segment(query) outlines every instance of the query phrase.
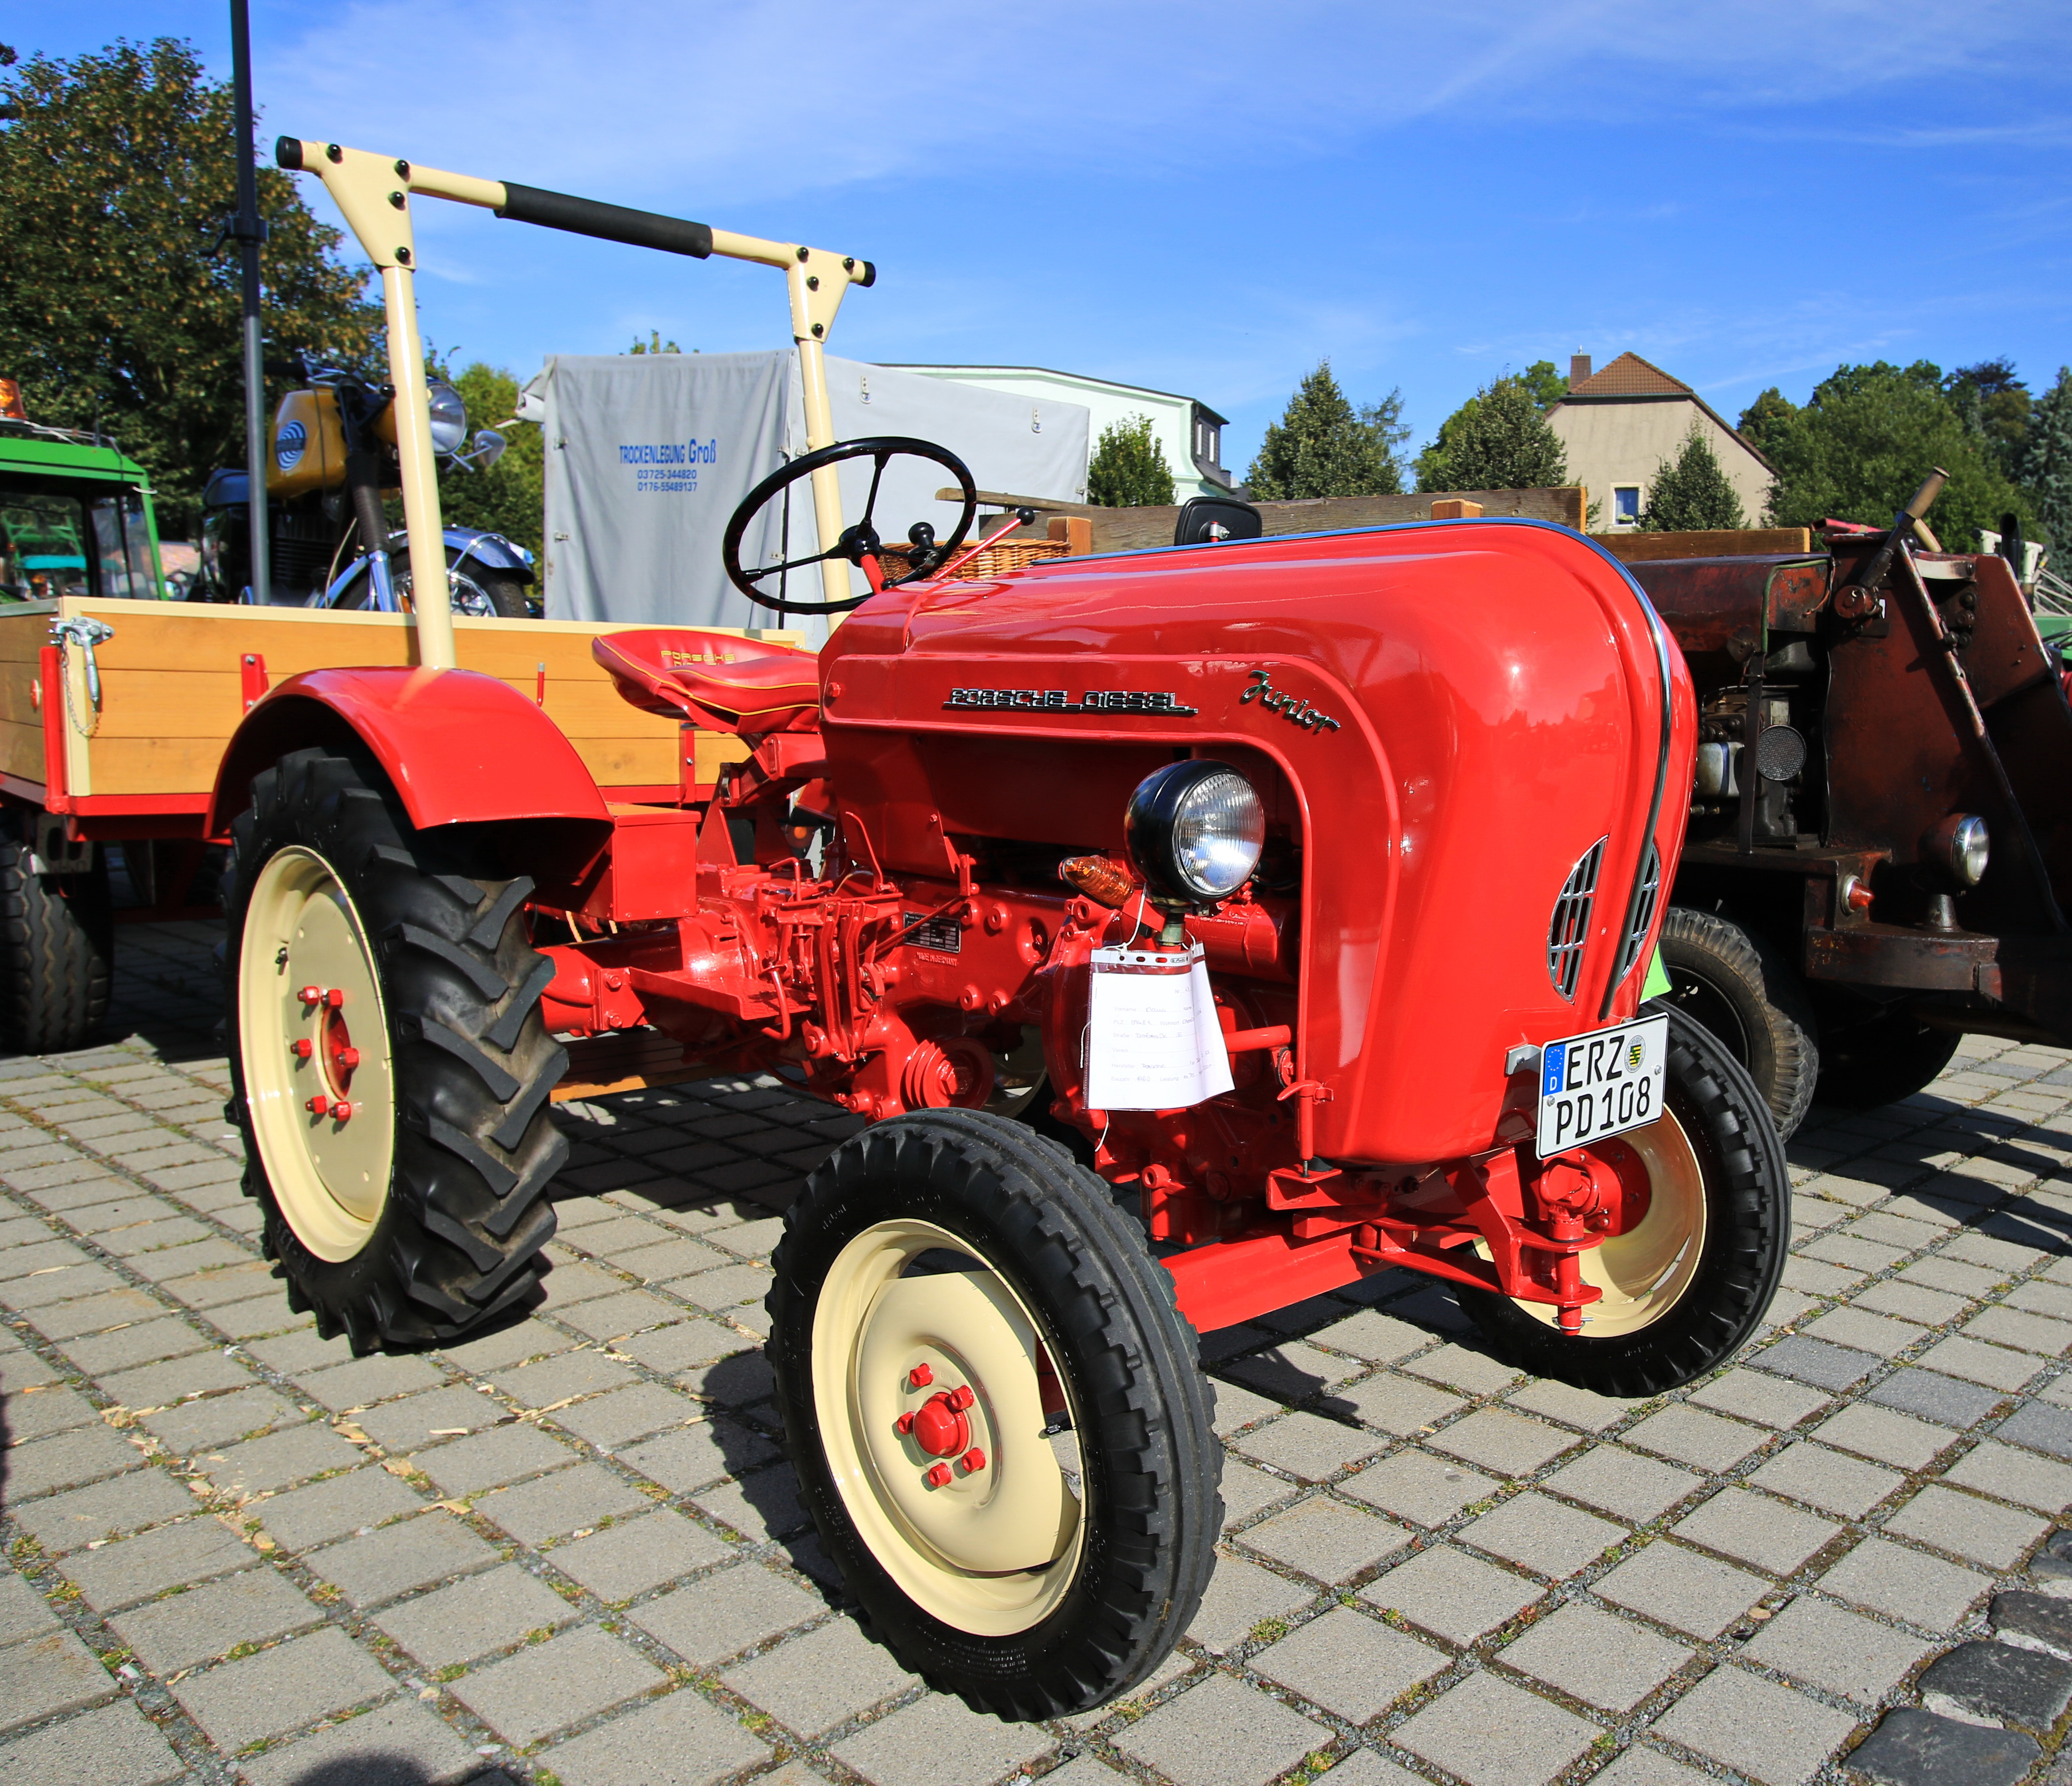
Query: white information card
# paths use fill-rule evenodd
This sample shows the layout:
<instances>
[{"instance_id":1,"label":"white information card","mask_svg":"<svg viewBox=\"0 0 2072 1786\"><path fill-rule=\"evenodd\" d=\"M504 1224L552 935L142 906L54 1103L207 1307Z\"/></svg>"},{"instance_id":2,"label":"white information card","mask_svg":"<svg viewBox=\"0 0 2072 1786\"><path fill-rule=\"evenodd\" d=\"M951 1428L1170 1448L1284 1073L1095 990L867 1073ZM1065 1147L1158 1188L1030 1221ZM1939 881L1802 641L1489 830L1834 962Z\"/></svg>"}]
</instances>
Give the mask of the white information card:
<instances>
[{"instance_id":1,"label":"white information card","mask_svg":"<svg viewBox=\"0 0 2072 1786\"><path fill-rule=\"evenodd\" d=\"M1184 952L1108 946L1092 953L1086 1098L1087 1107L1102 1111L1174 1109L1190 1106L1233 1088L1229 1062L1199 943Z\"/></svg>"}]
</instances>

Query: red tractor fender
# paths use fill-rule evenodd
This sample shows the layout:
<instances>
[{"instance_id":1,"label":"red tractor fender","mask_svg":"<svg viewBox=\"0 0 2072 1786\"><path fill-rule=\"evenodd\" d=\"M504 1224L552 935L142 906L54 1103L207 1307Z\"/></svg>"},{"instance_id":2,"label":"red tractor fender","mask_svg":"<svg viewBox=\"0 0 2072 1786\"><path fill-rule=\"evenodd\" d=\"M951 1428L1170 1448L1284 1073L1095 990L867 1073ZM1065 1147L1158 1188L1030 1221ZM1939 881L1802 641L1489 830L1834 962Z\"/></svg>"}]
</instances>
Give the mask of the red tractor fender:
<instances>
[{"instance_id":1,"label":"red tractor fender","mask_svg":"<svg viewBox=\"0 0 2072 1786\"><path fill-rule=\"evenodd\" d=\"M475 671L393 667L321 668L291 676L267 693L240 723L219 769L211 807L211 836L226 836L232 818L249 803L252 778L284 754L301 747L358 741L374 754L417 828L496 820L579 819L609 826L610 815L601 792L569 739L538 707L506 683Z\"/></svg>"}]
</instances>

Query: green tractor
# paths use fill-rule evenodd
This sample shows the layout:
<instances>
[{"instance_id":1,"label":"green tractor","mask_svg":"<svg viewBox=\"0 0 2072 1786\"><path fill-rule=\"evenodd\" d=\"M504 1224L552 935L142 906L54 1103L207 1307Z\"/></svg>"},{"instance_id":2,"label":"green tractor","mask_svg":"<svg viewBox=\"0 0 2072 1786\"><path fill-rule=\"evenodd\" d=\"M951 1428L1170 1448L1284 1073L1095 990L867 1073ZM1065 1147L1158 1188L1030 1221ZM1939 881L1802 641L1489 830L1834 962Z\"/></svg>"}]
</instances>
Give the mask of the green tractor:
<instances>
[{"instance_id":1,"label":"green tractor","mask_svg":"<svg viewBox=\"0 0 2072 1786\"><path fill-rule=\"evenodd\" d=\"M109 442L84 433L37 425L22 416L18 399L8 404L11 381L0 380L0 601L47 601L66 596L166 598L147 472Z\"/></svg>"}]
</instances>

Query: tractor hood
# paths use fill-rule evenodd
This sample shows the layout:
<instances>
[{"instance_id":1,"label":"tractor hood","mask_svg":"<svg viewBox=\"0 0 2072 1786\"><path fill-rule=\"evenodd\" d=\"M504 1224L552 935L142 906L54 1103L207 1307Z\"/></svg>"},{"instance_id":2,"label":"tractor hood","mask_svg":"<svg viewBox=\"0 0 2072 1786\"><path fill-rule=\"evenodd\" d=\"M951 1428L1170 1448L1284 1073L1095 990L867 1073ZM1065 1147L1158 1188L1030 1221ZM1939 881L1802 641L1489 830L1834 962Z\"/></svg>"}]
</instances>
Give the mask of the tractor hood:
<instances>
[{"instance_id":1,"label":"tractor hood","mask_svg":"<svg viewBox=\"0 0 2072 1786\"><path fill-rule=\"evenodd\" d=\"M890 870L943 875L947 837L1118 850L1129 790L1176 754L1224 758L1250 773L1301 848L1299 1070L1332 1092L1318 1114L1318 1146L1333 1159L1416 1161L1489 1146L1511 1049L1588 1031L1634 1011L1659 901L1636 896L1635 879L1675 860L1691 786L1696 715L1683 660L1624 569L1577 534L1540 523L1473 520L1054 561L990 582L912 585L875 597L837 630L822 654L824 733L837 799ZM1549 934L1564 894L1585 901L1581 954L1554 951Z\"/></svg>"}]
</instances>

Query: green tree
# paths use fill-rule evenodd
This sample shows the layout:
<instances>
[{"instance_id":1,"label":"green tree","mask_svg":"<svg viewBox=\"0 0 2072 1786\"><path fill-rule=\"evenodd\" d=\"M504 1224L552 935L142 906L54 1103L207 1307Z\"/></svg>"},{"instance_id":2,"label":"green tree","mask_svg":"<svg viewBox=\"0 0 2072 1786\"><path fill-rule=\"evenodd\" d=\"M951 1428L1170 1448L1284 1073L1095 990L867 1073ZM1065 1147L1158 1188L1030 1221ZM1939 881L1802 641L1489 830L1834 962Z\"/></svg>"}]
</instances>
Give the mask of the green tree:
<instances>
[{"instance_id":1,"label":"green tree","mask_svg":"<svg viewBox=\"0 0 2072 1786\"><path fill-rule=\"evenodd\" d=\"M125 42L66 61L0 50L0 99L18 113L0 140L0 367L19 379L35 420L109 433L152 472L162 529L171 536L198 525L201 486L213 467L245 463L238 260L220 240L235 199L234 115L229 85L208 82L191 45L163 38L142 47ZM333 363L364 363L380 336L380 309L363 300L364 273L338 261L340 232L315 218L286 174L266 167L258 170L259 208L270 232L262 253L269 354L307 351Z\"/></svg>"},{"instance_id":2,"label":"green tree","mask_svg":"<svg viewBox=\"0 0 2072 1786\"><path fill-rule=\"evenodd\" d=\"M1971 428L1945 387L1940 367L1923 360L1903 368L1883 361L1841 367L1815 388L1805 406L1766 425L1762 444L1778 471L1769 509L1774 525L1812 528L1827 517L1887 526L1930 470L1940 466L1951 478L1927 519L1939 539L1953 549L1975 550L1980 528L1996 528L2006 512L2021 515L2025 532L2034 528L2035 515L2026 495L2001 470L1987 438Z\"/></svg>"},{"instance_id":3,"label":"green tree","mask_svg":"<svg viewBox=\"0 0 2072 1786\"><path fill-rule=\"evenodd\" d=\"M1967 429L1985 440L1992 460L2004 475L2016 478L2033 407L2031 394L2008 359L2004 357L1956 370L1944 379L1943 388Z\"/></svg>"},{"instance_id":4,"label":"green tree","mask_svg":"<svg viewBox=\"0 0 2072 1786\"><path fill-rule=\"evenodd\" d=\"M1649 507L1639 523L1644 531L1679 532L1741 528L1747 524L1738 497L1700 426L1695 422L1675 458L1661 461L1650 484Z\"/></svg>"},{"instance_id":5,"label":"green tree","mask_svg":"<svg viewBox=\"0 0 2072 1786\"><path fill-rule=\"evenodd\" d=\"M1403 472L1396 453L1409 431L1400 424L1402 400L1400 388L1379 402L1356 411L1341 390L1326 359L1302 380L1279 422L1268 426L1258 454L1247 474L1248 484L1256 500L1283 500L1401 492Z\"/></svg>"},{"instance_id":6,"label":"green tree","mask_svg":"<svg viewBox=\"0 0 2072 1786\"><path fill-rule=\"evenodd\" d=\"M1531 395L1537 408L1544 413L1568 395L1568 379L1558 372L1553 363L1544 359L1531 363L1519 379Z\"/></svg>"},{"instance_id":7,"label":"green tree","mask_svg":"<svg viewBox=\"0 0 2072 1786\"><path fill-rule=\"evenodd\" d=\"M1176 501L1175 482L1163 450L1155 437L1152 417L1140 413L1104 428L1089 462L1087 491L1088 503L1099 506L1124 507L1170 505Z\"/></svg>"},{"instance_id":8,"label":"green tree","mask_svg":"<svg viewBox=\"0 0 2072 1786\"><path fill-rule=\"evenodd\" d=\"M1546 488L1565 486L1568 478L1564 449L1546 418L1532 386L1523 378L1507 375L1477 392L1442 423L1437 438L1416 458L1417 488L1421 491Z\"/></svg>"},{"instance_id":9,"label":"green tree","mask_svg":"<svg viewBox=\"0 0 2072 1786\"><path fill-rule=\"evenodd\" d=\"M630 355L658 354L680 354L682 350L674 339L664 343L657 330L652 329L649 341L643 343L636 337L627 353Z\"/></svg>"},{"instance_id":10,"label":"green tree","mask_svg":"<svg viewBox=\"0 0 2072 1786\"><path fill-rule=\"evenodd\" d=\"M1738 431L1767 457L1770 453L1770 439L1774 432L1786 430L1799 412L1798 407L1783 396L1775 386L1762 392L1741 414L1737 423Z\"/></svg>"},{"instance_id":11,"label":"green tree","mask_svg":"<svg viewBox=\"0 0 2072 1786\"><path fill-rule=\"evenodd\" d=\"M447 525L483 528L498 532L537 554L542 551L544 538L544 430L535 424L513 422L520 384L512 373L476 361L451 380L466 404L471 428L496 427L509 443L504 454L491 466L472 471L453 466L442 469L439 479L442 514Z\"/></svg>"},{"instance_id":12,"label":"green tree","mask_svg":"<svg viewBox=\"0 0 2072 1786\"><path fill-rule=\"evenodd\" d=\"M2061 367L2055 383L2033 404L2020 460L2020 479L2031 494L2037 519L2041 521L2045 537L2061 558L2072 554L2072 368Z\"/></svg>"}]
</instances>

